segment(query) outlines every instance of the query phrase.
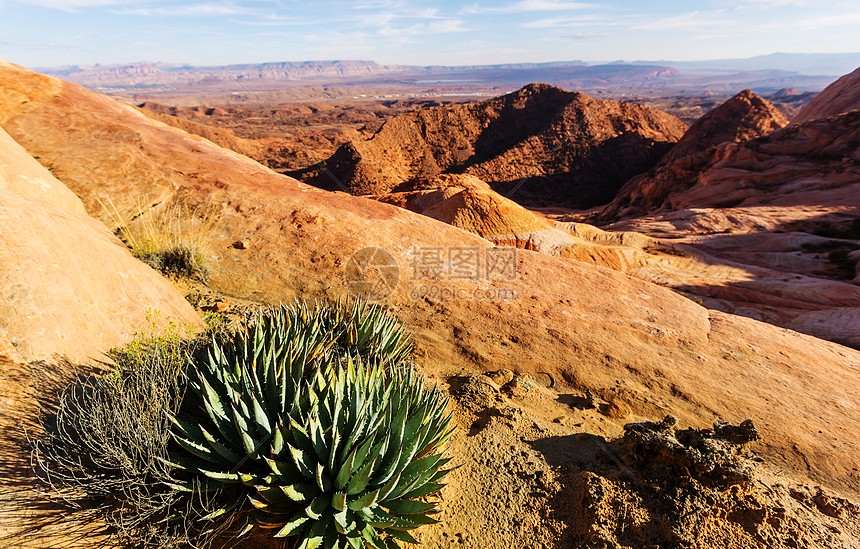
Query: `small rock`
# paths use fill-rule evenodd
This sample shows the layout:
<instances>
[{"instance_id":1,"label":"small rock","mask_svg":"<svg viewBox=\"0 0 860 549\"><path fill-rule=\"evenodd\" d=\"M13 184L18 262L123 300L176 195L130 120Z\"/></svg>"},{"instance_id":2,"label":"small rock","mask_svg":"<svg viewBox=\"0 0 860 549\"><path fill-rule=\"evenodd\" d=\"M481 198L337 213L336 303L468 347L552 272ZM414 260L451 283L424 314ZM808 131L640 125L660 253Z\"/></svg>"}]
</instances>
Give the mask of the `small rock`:
<instances>
[{"instance_id":1,"label":"small rock","mask_svg":"<svg viewBox=\"0 0 860 549\"><path fill-rule=\"evenodd\" d=\"M462 405L474 411L478 411L492 406L496 401L500 388L491 379L484 375L473 375L465 377L459 378L459 386L455 391Z\"/></svg>"},{"instance_id":2,"label":"small rock","mask_svg":"<svg viewBox=\"0 0 860 549\"><path fill-rule=\"evenodd\" d=\"M249 248L250 246L250 241L246 239L242 240L240 240L233 243L232 246L236 249L244 250Z\"/></svg>"},{"instance_id":3,"label":"small rock","mask_svg":"<svg viewBox=\"0 0 860 549\"><path fill-rule=\"evenodd\" d=\"M825 514L835 518L839 518L841 514L841 511L836 503L834 499L820 492L812 498L819 509Z\"/></svg>"},{"instance_id":4,"label":"small rock","mask_svg":"<svg viewBox=\"0 0 860 549\"><path fill-rule=\"evenodd\" d=\"M504 386L503 390L513 398L524 398L535 385L534 380L529 376L525 375L523 376L518 376Z\"/></svg>"},{"instance_id":5,"label":"small rock","mask_svg":"<svg viewBox=\"0 0 860 549\"><path fill-rule=\"evenodd\" d=\"M505 385L513 380L515 375L513 371L506 369L502 369L497 371L491 372L486 374L490 379L500 386Z\"/></svg>"},{"instance_id":6,"label":"small rock","mask_svg":"<svg viewBox=\"0 0 860 549\"><path fill-rule=\"evenodd\" d=\"M608 417L615 419L625 419L630 415L631 411L629 406L623 402L619 401L613 401L608 404L600 408L600 413Z\"/></svg>"},{"instance_id":7,"label":"small rock","mask_svg":"<svg viewBox=\"0 0 860 549\"><path fill-rule=\"evenodd\" d=\"M214 312L221 313L225 312L229 307L228 303L224 301L218 301L213 304L212 309Z\"/></svg>"}]
</instances>

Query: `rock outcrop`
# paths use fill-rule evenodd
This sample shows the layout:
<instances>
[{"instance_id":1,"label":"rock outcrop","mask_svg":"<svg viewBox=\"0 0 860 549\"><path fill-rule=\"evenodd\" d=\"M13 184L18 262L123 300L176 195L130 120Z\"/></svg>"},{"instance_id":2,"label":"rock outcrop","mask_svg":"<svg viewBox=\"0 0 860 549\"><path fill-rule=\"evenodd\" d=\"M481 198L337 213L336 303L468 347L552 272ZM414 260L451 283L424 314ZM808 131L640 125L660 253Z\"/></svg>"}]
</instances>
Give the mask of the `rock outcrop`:
<instances>
[{"instance_id":1,"label":"rock outcrop","mask_svg":"<svg viewBox=\"0 0 860 549\"><path fill-rule=\"evenodd\" d=\"M858 69L842 77L823 90L816 96L792 119L792 123L803 123L816 119L824 118L853 110L860 109L860 67Z\"/></svg>"},{"instance_id":2,"label":"rock outcrop","mask_svg":"<svg viewBox=\"0 0 860 549\"><path fill-rule=\"evenodd\" d=\"M429 180L417 182L411 186L415 190L372 196L376 200L403 208L449 224L477 235L497 245L532 250L557 255L563 246L570 244L571 240L564 231L557 230L553 223L495 192L488 184L473 176L444 174Z\"/></svg>"},{"instance_id":3,"label":"rock outcrop","mask_svg":"<svg viewBox=\"0 0 860 549\"><path fill-rule=\"evenodd\" d=\"M684 132L686 126L675 117L654 109L606 100L596 100L580 93L572 93L544 84L531 84L515 92L477 104L437 107L403 114L388 120L369 140L354 140L342 146L326 163L327 172L312 171L305 174L305 179L324 188L347 191L357 195L389 193L402 183L445 173L465 173L489 182L494 189L520 202L588 207L608 202L627 178L650 168Z\"/></svg>"},{"instance_id":4,"label":"rock outcrop","mask_svg":"<svg viewBox=\"0 0 860 549\"><path fill-rule=\"evenodd\" d=\"M668 163L683 157L704 151L711 147L727 142L741 142L763 136L786 125L788 122L778 109L764 99L749 90L743 90L693 123L676 145L661 159L661 163Z\"/></svg>"},{"instance_id":5,"label":"rock outcrop","mask_svg":"<svg viewBox=\"0 0 860 549\"><path fill-rule=\"evenodd\" d=\"M815 205L844 206L846 211L860 205L857 190L860 180L860 113L848 113L784 128L765 136L743 143L725 143L706 151L680 158L651 172L631 179L602 213L604 219L617 219L656 213L662 210L678 210L690 208L724 208L771 205L777 207Z\"/></svg>"}]
</instances>

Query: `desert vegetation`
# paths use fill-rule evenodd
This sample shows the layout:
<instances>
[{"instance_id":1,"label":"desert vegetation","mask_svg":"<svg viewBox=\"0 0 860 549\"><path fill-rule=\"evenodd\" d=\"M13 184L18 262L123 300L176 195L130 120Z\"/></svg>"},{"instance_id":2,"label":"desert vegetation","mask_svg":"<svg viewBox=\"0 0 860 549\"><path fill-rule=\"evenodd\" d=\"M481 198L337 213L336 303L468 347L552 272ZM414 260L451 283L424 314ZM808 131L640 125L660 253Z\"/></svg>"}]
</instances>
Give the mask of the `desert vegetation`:
<instances>
[{"instance_id":1,"label":"desert vegetation","mask_svg":"<svg viewBox=\"0 0 860 549\"><path fill-rule=\"evenodd\" d=\"M81 378L61 394L56 412L43 421L45 435L33 442L33 463L52 497L75 511L70 516L87 523L102 525L110 544L137 547L194 547L225 546L256 528L268 529L291 547L398 547L399 541L416 542L409 530L434 522L435 496L441 489L448 459L444 456L451 423L447 400L435 388L428 390L409 362L412 347L405 329L379 307L361 303L278 306L247 314L232 326L212 321L204 334L189 338L176 324L161 331L138 336L128 347L110 352L112 363L105 372Z\"/></svg>"},{"instance_id":2,"label":"desert vegetation","mask_svg":"<svg viewBox=\"0 0 860 549\"><path fill-rule=\"evenodd\" d=\"M209 277L211 260L213 252L210 245L211 231L217 217L217 211L214 207L190 208L177 203L161 208L147 208L138 203L136 213L130 220L122 215L111 200L107 199L99 202L116 227L116 234L130 249L135 257L157 270L167 275L178 276L205 282Z\"/></svg>"}]
</instances>

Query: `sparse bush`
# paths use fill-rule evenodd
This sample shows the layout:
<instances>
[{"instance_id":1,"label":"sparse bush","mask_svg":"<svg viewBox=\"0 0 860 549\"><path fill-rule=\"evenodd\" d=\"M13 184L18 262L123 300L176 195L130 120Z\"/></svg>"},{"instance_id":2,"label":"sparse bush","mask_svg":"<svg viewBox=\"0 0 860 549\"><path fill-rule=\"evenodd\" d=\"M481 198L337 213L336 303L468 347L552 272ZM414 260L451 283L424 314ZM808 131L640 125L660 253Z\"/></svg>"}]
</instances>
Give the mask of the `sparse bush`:
<instances>
[{"instance_id":1,"label":"sparse bush","mask_svg":"<svg viewBox=\"0 0 860 549\"><path fill-rule=\"evenodd\" d=\"M101 522L117 539L130 546L173 547L188 535L179 528L157 526L157 522L175 513L182 499L164 483L170 479L171 469L165 462L170 435L170 414L178 411L185 389L184 371L189 344L178 326L172 324L149 335L140 334L125 349L108 352L112 362L104 373L82 376L60 395L55 415L44 420L45 436L33 442L33 461L37 476L51 487L52 495L73 508L85 511L84 522Z\"/></svg>"},{"instance_id":2,"label":"sparse bush","mask_svg":"<svg viewBox=\"0 0 860 549\"><path fill-rule=\"evenodd\" d=\"M108 198L107 203L99 202L110 216L117 227L117 234L130 248L133 255L157 270L166 274L199 280L205 282L209 278L211 258L213 254L209 243L212 227L215 221L217 211L213 208L188 210L181 205L175 204L159 210L146 209L139 205L132 221L127 221L119 212L113 203Z\"/></svg>"}]
</instances>

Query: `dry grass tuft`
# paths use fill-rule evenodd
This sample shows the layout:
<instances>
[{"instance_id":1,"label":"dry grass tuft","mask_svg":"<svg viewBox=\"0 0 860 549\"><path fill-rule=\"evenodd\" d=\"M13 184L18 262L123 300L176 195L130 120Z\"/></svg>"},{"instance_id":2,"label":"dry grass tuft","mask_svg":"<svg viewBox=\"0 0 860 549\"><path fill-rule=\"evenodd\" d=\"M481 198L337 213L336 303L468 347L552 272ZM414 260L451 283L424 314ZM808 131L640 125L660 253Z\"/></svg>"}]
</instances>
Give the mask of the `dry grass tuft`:
<instances>
[{"instance_id":1,"label":"dry grass tuft","mask_svg":"<svg viewBox=\"0 0 860 549\"><path fill-rule=\"evenodd\" d=\"M218 214L217 207L213 205L191 209L180 204L171 204L160 209L137 206L138 213L129 220L125 219L110 199L98 201L117 227L116 233L129 247L135 257L165 274L195 279L205 283L208 279L213 252L211 246L211 231Z\"/></svg>"}]
</instances>

